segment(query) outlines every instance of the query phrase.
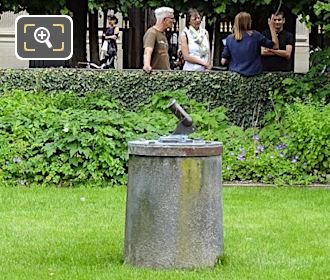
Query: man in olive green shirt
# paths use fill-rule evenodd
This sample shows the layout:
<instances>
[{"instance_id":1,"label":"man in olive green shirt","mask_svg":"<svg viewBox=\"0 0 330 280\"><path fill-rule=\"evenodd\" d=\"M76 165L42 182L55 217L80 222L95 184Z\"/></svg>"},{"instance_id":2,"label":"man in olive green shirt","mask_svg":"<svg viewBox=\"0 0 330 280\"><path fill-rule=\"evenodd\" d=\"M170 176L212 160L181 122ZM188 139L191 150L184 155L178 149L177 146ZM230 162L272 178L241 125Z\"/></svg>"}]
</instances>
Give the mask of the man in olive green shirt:
<instances>
[{"instance_id":1,"label":"man in olive green shirt","mask_svg":"<svg viewBox=\"0 0 330 280\"><path fill-rule=\"evenodd\" d=\"M174 9L166 7L162 7L155 10L156 21L157 20L156 24L147 30L143 38L144 54L144 61L143 70L149 74L153 69L157 69L170 70L170 66L168 50L168 42L165 33L166 29L172 28L174 21L175 23L174 13Z\"/></svg>"}]
</instances>

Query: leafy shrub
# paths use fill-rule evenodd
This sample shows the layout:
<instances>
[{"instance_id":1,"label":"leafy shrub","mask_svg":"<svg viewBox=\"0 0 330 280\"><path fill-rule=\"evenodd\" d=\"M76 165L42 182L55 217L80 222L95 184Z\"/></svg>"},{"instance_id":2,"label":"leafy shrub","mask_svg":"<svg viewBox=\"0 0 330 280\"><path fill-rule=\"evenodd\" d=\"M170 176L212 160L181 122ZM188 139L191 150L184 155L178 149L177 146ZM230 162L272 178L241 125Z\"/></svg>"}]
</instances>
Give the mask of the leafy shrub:
<instances>
[{"instance_id":1,"label":"leafy shrub","mask_svg":"<svg viewBox=\"0 0 330 280\"><path fill-rule=\"evenodd\" d=\"M1 98L0 107L2 113L0 119L0 158L2 165L1 176L6 179L16 179L23 183L28 182L47 182L60 183L73 181L109 179L115 184L122 184L126 182L125 177L126 172L124 163L127 159L125 145L121 145L130 137L130 132L125 129L126 121L122 116L115 103L102 99L98 96L89 96L85 98L80 98L72 94L60 94L53 96L16 91Z\"/></svg>"},{"instance_id":2,"label":"leafy shrub","mask_svg":"<svg viewBox=\"0 0 330 280\"><path fill-rule=\"evenodd\" d=\"M167 110L163 103L170 96L165 93L154 96L150 104L143 109L140 113L125 111L119 102L114 102L107 96L103 94L88 94L83 98L71 93L60 93L55 95L37 94L31 92L16 91L3 95L0 99L0 156L1 167L0 172L0 177L6 180L15 180L22 184L28 184L32 182L49 182L62 185L87 180L108 180L117 185L126 183L127 159L127 141L143 137L148 138L158 138L159 135L168 134L175 128L177 120ZM187 101L185 90L171 93L185 104L189 104L194 112L194 116L202 128L211 124L215 126L220 115L214 113L208 116L201 104L194 100ZM214 112L220 112L219 108ZM224 113L221 118L225 118Z\"/></svg>"},{"instance_id":3,"label":"leafy shrub","mask_svg":"<svg viewBox=\"0 0 330 280\"><path fill-rule=\"evenodd\" d=\"M287 107L286 115L283 121L283 128L288 134L288 139L283 139L287 146L288 152L293 156L298 159L302 169L305 169L308 173L317 174L325 174L330 175L330 128L330 106L316 105L306 105L297 103Z\"/></svg>"},{"instance_id":4,"label":"leafy shrub","mask_svg":"<svg viewBox=\"0 0 330 280\"><path fill-rule=\"evenodd\" d=\"M93 71L74 69L6 69L0 69L0 93L18 89L37 92L42 92L55 94L61 92L73 92L80 96L97 91L113 99L122 101L123 106L131 110L138 110L141 104L145 104L149 102L150 97L159 92L168 91L174 91L181 88L186 88L189 97L203 103L207 103L210 108L216 108L222 106L227 107L227 115L230 122L245 127L256 126L266 113L273 110L269 99L269 93L280 87L283 79L290 78L295 79L301 75L290 73L270 73L248 78L229 72L214 72L206 73L179 71L154 72L149 75L141 71Z\"/></svg>"},{"instance_id":5,"label":"leafy shrub","mask_svg":"<svg viewBox=\"0 0 330 280\"><path fill-rule=\"evenodd\" d=\"M223 163L223 180L247 180L257 182L269 182L279 184L305 184L313 182L329 182L329 148L330 130L329 125L330 105L303 104L299 103L283 108L283 117L276 122L266 125L263 129L252 128L244 130L240 127L229 125L226 115L227 110L223 107L212 108L208 102L201 103L191 98L184 89L171 92L162 92L154 95L136 112L125 110L121 103L102 93L86 94L83 98L71 93L48 94L16 91L3 95L0 99L0 157L0 178L15 181L22 184L51 182L61 186L83 181L99 182L106 179L114 185L127 184L127 144L129 140L143 139L156 139L160 136L170 134L175 128L178 121L167 108L167 104L174 98L193 118L197 130L191 137L201 137L206 140L222 141L224 146Z\"/></svg>"},{"instance_id":6,"label":"leafy shrub","mask_svg":"<svg viewBox=\"0 0 330 280\"><path fill-rule=\"evenodd\" d=\"M280 122L270 124L260 130L256 129L249 129L244 131L238 128L230 128L228 131L230 137L223 142L226 148L224 158L224 178L228 180L251 180L259 182L274 182L277 184L306 184L314 182L330 182L329 168L330 160L329 148L330 144L330 105L324 106L325 105L294 103L296 104L286 106Z\"/></svg>"},{"instance_id":7,"label":"leafy shrub","mask_svg":"<svg viewBox=\"0 0 330 280\"><path fill-rule=\"evenodd\" d=\"M313 50L310 56L310 64L313 66L320 66L320 70L321 69L324 71L330 72L330 47L328 47L322 50L318 49Z\"/></svg>"},{"instance_id":8,"label":"leafy shrub","mask_svg":"<svg viewBox=\"0 0 330 280\"><path fill-rule=\"evenodd\" d=\"M139 133L141 137L148 139L155 139L162 135L168 135L174 131L178 122L175 116L167 108L167 104L174 99L189 113L193 120L196 131L191 137L201 137L206 140L212 140L214 137L213 133L229 127L227 118L225 114L227 110L223 107L219 107L212 109L210 108L208 103L202 103L190 98L187 94L187 90L181 89L182 90L160 92L150 98L150 102L146 105L141 106L137 113L133 114L134 117L132 118L131 123Z\"/></svg>"},{"instance_id":9,"label":"leafy shrub","mask_svg":"<svg viewBox=\"0 0 330 280\"><path fill-rule=\"evenodd\" d=\"M321 71L323 69L323 65L319 65L311 68L309 72L302 76L296 77L295 79L287 78L283 80L280 87L270 93L270 102L272 105L272 110L265 114L264 118L259 122L263 125L275 122L279 122L281 118L285 115L284 111L285 111L288 104L292 104L295 102L305 103L306 104L323 102L328 105L330 101L330 84L329 75Z\"/></svg>"}]
</instances>

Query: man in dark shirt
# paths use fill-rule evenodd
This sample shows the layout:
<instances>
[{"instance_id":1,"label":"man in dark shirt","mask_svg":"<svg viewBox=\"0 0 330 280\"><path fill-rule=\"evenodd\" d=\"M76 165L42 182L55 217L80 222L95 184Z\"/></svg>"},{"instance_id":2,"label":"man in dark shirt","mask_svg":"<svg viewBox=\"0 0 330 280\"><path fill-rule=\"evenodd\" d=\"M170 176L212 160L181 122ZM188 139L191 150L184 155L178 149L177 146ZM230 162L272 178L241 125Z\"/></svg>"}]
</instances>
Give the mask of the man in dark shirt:
<instances>
[{"instance_id":1,"label":"man in dark shirt","mask_svg":"<svg viewBox=\"0 0 330 280\"><path fill-rule=\"evenodd\" d=\"M284 11L279 11L275 16L274 12L272 15L275 22L275 30L277 34L279 43L279 50L269 49L262 47L261 51L262 57L263 71L278 71L287 72L291 70L291 58L294 41L292 33L289 32L283 29L285 21ZM270 30L266 30L261 33L267 38L271 38Z\"/></svg>"}]
</instances>

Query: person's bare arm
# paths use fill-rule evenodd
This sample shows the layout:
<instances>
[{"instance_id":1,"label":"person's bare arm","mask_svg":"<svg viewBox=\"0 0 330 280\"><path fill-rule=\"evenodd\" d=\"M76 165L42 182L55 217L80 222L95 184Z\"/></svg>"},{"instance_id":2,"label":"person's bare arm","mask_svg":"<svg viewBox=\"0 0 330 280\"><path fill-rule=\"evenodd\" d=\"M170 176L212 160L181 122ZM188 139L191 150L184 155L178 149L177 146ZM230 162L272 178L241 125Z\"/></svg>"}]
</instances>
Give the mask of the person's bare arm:
<instances>
[{"instance_id":1,"label":"person's bare arm","mask_svg":"<svg viewBox=\"0 0 330 280\"><path fill-rule=\"evenodd\" d=\"M209 49L208 58L208 65L207 69L210 70L212 69L211 57L211 53ZM206 35L209 42L209 36L207 31Z\"/></svg>"},{"instance_id":2,"label":"person's bare arm","mask_svg":"<svg viewBox=\"0 0 330 280\"><path fill-rule=\"evenodd\" d=\"M107 36L104 34L106 40L113 39L113 40L117 40L119 37L119 27L115 27L114 34L112 35Z\"/></svg>"},{"instance_id":3,"label":"person's bare arm","mask_svg":"<svg viewBox=\"0 0 330 280\"><path fill-rule=\"evenodd\" d=\"M271 37L274 44L273 49L277 50L279 48L279 44L277 35L275 30L274 21L274 15L272 15L272 16L269 20L268 18L268 23L271 34Z\"/></svg>"},{"instance_id":4,"label":"person's bare arm","mask_svg":"<svg viewBox=\"0 0 330 280\"><path fill-rule=\"evenodd\" d=\"M150 73L152 71L151 62L151 58L153 50L154 49L150 47L146 47L144 50L144 54L143 59L144 57L143 62L144 60L143 70L148 73Z\"/></svg>"},{"instance_id":5,"label":"person's bare arm","mask_svg":"<svg viewBox=\"0 0 330 280\"><path fill-rule=\"evenodd\" d=\"M269 52L270 53L273 55L276 55L287 59L288 61L291 57L292 51L292 45L286 45L286 50L278 50L270 49Z\"/></svg>"},{"instance_id":6,"label":"person's bare arm","mask_svg":"<svg viewBox=\"0 0 330 280\"><path fill-rule=\"evenodd\" d=\"M114 39L112 40L117 40L117 36L115 35L108 35L110 36L105 36L105 39L107 40Z\"/></svg>"},{"instance_id":7,"label":"person's bare arm","mask_svg":"<svg viewBox=\"0 0 330 280\"><path fill-rule=\"evenodd\" d=\"M263 47L261 47L261 55L264 56L274 56L274 55L269 48Z\"/></svg>"}]
</instances>

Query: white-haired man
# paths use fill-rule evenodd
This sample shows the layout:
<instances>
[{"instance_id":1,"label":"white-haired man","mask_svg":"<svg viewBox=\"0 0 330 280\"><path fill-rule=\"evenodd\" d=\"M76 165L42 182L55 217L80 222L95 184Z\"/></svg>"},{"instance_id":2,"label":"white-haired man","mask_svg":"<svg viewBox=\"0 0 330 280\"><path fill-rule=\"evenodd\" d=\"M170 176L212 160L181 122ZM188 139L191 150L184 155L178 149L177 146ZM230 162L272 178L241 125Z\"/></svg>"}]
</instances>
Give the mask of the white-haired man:
<instances>
[{"instance_id":1,"label":"white-haired man","mask_svg":"<svg viewBox=\"0 0 330 280\"><path fill-rule=\"evenodd\" d=\"M172 28L174 21L175 23L174 13L174 9L166 7L162 7L155 10L156 24L147 30L143 38L144 56L144 61L143 70L149 73L153 69L158 69L169 70L170 66L168 50L168 42L165 33L166 29Z\"/></svg>"}]
</instances>

